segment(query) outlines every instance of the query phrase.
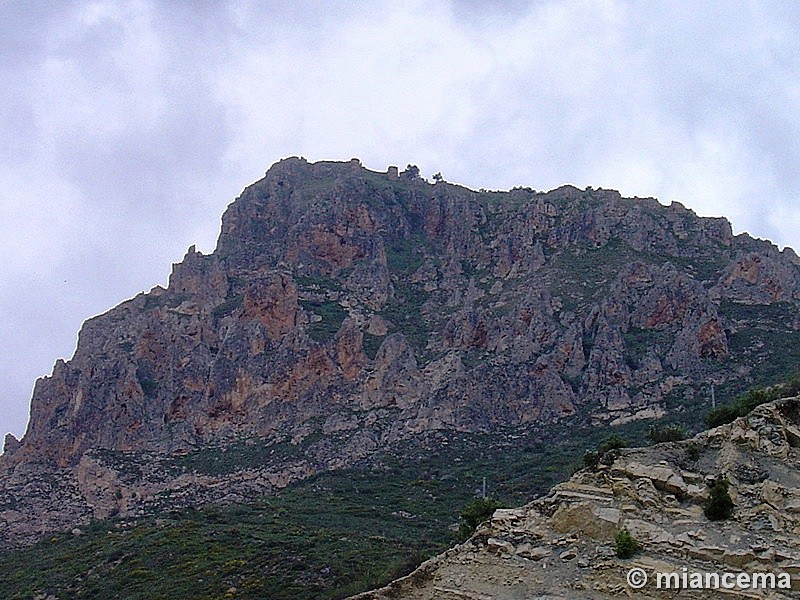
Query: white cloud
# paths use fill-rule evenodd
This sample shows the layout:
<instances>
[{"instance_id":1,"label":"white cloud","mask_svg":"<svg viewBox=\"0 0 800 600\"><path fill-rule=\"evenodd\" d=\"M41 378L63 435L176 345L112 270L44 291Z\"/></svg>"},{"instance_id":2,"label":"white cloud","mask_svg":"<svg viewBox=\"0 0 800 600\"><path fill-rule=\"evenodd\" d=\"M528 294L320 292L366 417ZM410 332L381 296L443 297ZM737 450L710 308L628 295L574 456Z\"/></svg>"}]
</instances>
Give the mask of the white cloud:
<instances>
[{"instance_id":1,"label":"white cloud","mask_svg":"<svg viewBox=\"0 0 800 600\"><path fill-rule=\"evenodd\" d=\"M462 31L455 26L445 5L437 4L414 10L401 9L399 4L364 11L335 30L326 30L309 45L303 45L293 36L262 39L249 33L236 42L245 49L240 56L229 64L218 81L218 97L229 109L229 127L237 133L227 155L233 160L245 160L258 169L277 155L302 154L313 157L335 157L359 155L368 161L373 157L382 161L398 158L412 160L429 151L434 141L459 139L471 134L475 110L471 88L477 86L490 64L480 49L472 47Z\"/></svg>"},{"instance_id":2,"label":"white cloud","mask_svg":"<svg viewBox=\"0 0 800 600\"><path fill-rule=\"evenodd\" d=\"M2 223L5 270L6 276L16 278L28 273L44 275L60 262L64 252L68 249L68 240L79 232L78 223L83 213L83 205L80 193L69 185L51 178L45 164L39 169L24 168L28 165L0 165L0 223Z\"/></svg>"}]
</instances>

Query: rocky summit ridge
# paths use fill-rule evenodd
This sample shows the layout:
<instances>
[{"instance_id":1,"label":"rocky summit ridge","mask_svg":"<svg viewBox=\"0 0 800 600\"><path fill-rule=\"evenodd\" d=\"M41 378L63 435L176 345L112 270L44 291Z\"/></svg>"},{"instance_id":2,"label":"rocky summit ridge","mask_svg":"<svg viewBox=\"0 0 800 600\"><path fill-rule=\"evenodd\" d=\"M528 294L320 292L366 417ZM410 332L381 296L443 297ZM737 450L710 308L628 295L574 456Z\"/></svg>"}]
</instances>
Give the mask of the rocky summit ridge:
<instances>
[{"instance_id":1,"label":"rocky summit ridge","mask_svg":"<svg viewBox=\"0 0 800 600\"><path fill-rule=\"evenodd\" d=\"M645 448L613 450L595 468L582 470L544 496L520 508L498 510L468 541L423 563L417 570L381 589L355 596L353 600L546 600L603 600L609 598L707 598L719 595L738 598L797 598L800 583L800 398L789 398L762 405L746 416L682 442L664 443ZM718 589L691 588L690 573L775 574L771 589ZM734 507L731 519L710 522L702 510L714 481L727 480ZM626 528L641 547L631 559L617 558L614 547L615 533ZM626 577L631 569L642 569L650 579L641 589L632 588ZM668 587L657 588L656 573L679 574ZM685 570L690 585L680 584Z\"/></svg>"},{"instance_id":2,"label":"rocky summit ridge","mask_svg":"<svg viewBox=\"0 0 800 600\"><path fill-rule=\"evenodd\" d=\"M8 546L29 543L45 532L98 518L149 514L166 506L241 501L321 472L361 464L386 447L402 451L409 440L433 440L441 431L486 435L489 442L567 422L575 429L617 425L664 417L693 424L706 409L712 382L721 398L786 375L800 361L800 261L793 251L733 231L727 219L700 217L676 202L666 207L654 199L624 198L616 191L566 186L545 193L520 187L506 192L468 189L442 181L428 182L413 168L376 173L357 161L312 163L291 157L272 166L263 179L246 188L226 210L216 250L207 256L191 248L171 272L168 288L155 287L84 323L75 354L35 384L28 429L22 441L8 435L0 465L0 541Z\"/></svg>"}]
</instances>

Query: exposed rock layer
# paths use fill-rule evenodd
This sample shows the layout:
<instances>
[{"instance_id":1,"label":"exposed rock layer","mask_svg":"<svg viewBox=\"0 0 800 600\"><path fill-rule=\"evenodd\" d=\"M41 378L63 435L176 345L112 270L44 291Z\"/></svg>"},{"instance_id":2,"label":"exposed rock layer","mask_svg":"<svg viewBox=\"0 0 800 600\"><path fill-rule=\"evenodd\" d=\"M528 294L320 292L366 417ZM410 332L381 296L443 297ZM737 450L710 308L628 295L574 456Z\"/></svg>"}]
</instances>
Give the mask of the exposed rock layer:
<instances>
[{"instance_id":1,"label":"exposed rock layer","mask_svg":"<svg viewBox=\"0 0 800 600\"><path fill-rule=\"evenodd\" d=\"M796 598L800 585L800 399L794 398L763 405L746 417L704 433L689 441L621 451L609 466L601 463L596 471L585 470L553 488L549 494L521 508L497 510L469 541L428 561L410 575L378 590L353 597L359 600L440 600L473 599L514 600L520 598L601 600L620 597L653 598L707 598L719 593L738 598ZM775 574L774 589L692 589L690 573ZM709 484L719 478L727 479L736 506L731 520L711 522L704 516L702 506L709 493ZM641 544L641 551L629 560L618 559L612 547L616 531L626 527ZM632 568L642 568L650 579L642 589L631 589L625 577ZM659 589L656 573L678 573L679 580L670 579L670 588ZM688 586L681 583L686 568ZM778 586L791 581L791 590Z\"/></svg>"}]
</instances>

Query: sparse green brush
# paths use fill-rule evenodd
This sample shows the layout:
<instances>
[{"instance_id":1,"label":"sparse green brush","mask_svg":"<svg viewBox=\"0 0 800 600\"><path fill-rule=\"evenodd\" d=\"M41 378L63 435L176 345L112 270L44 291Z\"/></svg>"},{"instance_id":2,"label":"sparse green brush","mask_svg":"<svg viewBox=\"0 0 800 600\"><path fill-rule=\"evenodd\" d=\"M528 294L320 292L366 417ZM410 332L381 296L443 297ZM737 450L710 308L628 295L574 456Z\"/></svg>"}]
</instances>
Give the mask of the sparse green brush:
<instances>
[{"instance_id":1,"label":"sparse green brush","mask_svg":"<svg viewBox=\"0 0 800 600\"><path fill-rule=\"evenodd\" d=\"M395 299L382 310L381 315L391 323L390 333L400 332L404 335L414 350L417 359L420 364L426 363L431 358L427 355L426 348L431 332L431 328L423 312L422 307L430 295L419 287L407 284L403 285L396 284L395 289Z\"/></svg>"},{"instance_id":2,"label":"sparse green brush","mask_svg":"<svg viewBox=\"0 0 800 600\"><path fill-rule=\"evenodd\" d=\"M598 465L600 457L597 451L587 450L583 456L583 466L589 468L594 468Z\"/></svg>"},{"instance_id":3,"label":"sparse green brush","mask_svg":"<svg viewBox=\"0 0 800 600\"><path fill-rule=\"evenodd\" d=\"M640 544L632 535L628 529L621 529L615 534L614 543L614 548L617 556L622 559L632 558L640 549Z\"/></svg>"},{"instance_id":4,"label":"sparse green brush","mask_svg":"<svg viewBox=\"0 0 800 600\"><path fill-rule=\"evenodd\" d=\"M609 451L628 447L629 443L626 439L616 434L615 434L608 437L598 448L598 452L601 456Z\"/></svg>"},{"instance_id":5,"label":"sparse green brush","mask_svg":"<svg viewBox=\"0 0 800 600\"><path fill-rule=\"evenodd\" d=\"M707 518L712 521L726 520L732 516L734 508L734 503L728 491L729 483L723 479L719 479L711 488L709 496L704 505L704 513Z\"/></svg>"},{"instance_id":6,"label":"sparse green brush","mask_svg":"<svg viewBox=\"0 0 800 600\"><path fill-rule=\"evenodd\" d=\"M391 272L399 272L407 274L411 274L421 266L426 248L427 244L427 240L421 235L414 235L407 238L401 238L389 241L385 246L387 265Z\"/></svg>"},{"instance_id":7,"label":"sparse green brush","mask_svg":"<svg viewBox=\"0 0 800 600\"><path fill-rule=\"evenodd\" d=\"M235 294L230 297L212 309L212 316L220 319L231 314L243 305L243 294Z\"/></svg>"},{"instance_id":8,"label":"sparse green brush","mask_svg":"<svg viewBox=\"0 0 800 600\"><path fill-rule=\"evenodd\" d=\"M230 589L235 589L234 598L292 598L311 599L340 598L387 582L456 541L447 527L456 516L445 502L430 503L427 490L410 487L407 481L344 474L319 478L250 504L199 510L183 509L160 517L128 521L116 520L96 523L81 535L58 534L30 548L0 556L0 598L32 598L40 591L71 598L192 599L223 598ZM396 516L401 509L415 518Z\"/></svg>"},{"instance_id":9,"label":"sparse green brush","mask_svg":"<svg viewBox=\"0 0 800 600\"><path fill-rule=\"evenodd\" d=\"M459 538L465 540L471 536L479 525L490 518L496 509L502 507L502 504L497 500L493 498L476 498L465 507L461 514L461 522L459 526Z\"/></svg>"},{"instance_id":10,"label":"sparse green brush","mask_svg":"<svg viewBox=\"0 0 800 600\"><path fill-rule=\"evenodd\" d=\"M673 424L674 425L658 426L652 425L648 433L648 437L653 443L672 442L684 440L687 436L686 428L681 425Z\"/></svg>"},{"instance_id":11,"label":"sparse green brush","mask_svg":"<svg viewBox=\"0 0 800 600\"><path fill-rule=\"evenodd\" d=\"M626 439L617 434L612 434L597 446L596 450L587 450L583 456L583 467L595 469L600 462L608 463L612 462L616 455L615 451L629 446Z\"/></svg>"},{"instance_id":12,"label":"sparse green brush","mask_svg":"<svg viewBox=\"0 0 800 600\"><path fill-rule=\"evenodd\" d=\"M736 398L732 403L720 406L710 411L705 418L709 427L716 427L733 421L737 418L744 416L760 405L782 398L797 395L800 390L800 375L794 375L785 383L769 387L753 388Z\"/></svg>"},{"instance_id":13,"label":"sparse green brush","mask_svg":"<svg viewBox=\"0 0 800 600\"><path fill-rule=\"evenodd\" d=\"M311 338L318 342L326 342L334 337L347 316L347 311L336 301L321 302L301 301L300 303L306 311L317 314L322 320L307 325L307 329Z\"/></svg>"},{"instance_id":14,"label":"sparse green brush","mask_svg":"<svg viewBox=\"0 0 800 600\"><path fill-rule=\"evenodd\" d=\"M689 443L686 448L686 456L691 462L695 462L699 460L700 454L700 450L699 446L695 443Z\"/></svg>"}]
</instances>

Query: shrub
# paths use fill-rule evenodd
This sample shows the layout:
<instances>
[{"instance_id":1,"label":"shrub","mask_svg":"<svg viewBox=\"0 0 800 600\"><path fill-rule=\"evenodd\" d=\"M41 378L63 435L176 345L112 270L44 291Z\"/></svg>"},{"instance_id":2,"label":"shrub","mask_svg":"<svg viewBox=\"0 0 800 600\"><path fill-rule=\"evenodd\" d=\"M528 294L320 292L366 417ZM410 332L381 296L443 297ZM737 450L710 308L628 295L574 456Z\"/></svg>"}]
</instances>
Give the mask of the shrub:
<instances>
[{"instance_id":1,"label":"shrub","mask_svg":"<svg viewBox=\"0 0 800 600\"><path fill-rule=\"evenodd\" d=\"M687 436L684 426L672 424L674 425L660 426L651 426L648 433L648 437L653 443L674 442L684 440Z\"/></svg>"},{"instance_id":2,"label":"shrub","mask_svg":"<svg viewBox=\"0 0 800 600\"><path fill-rule=\"evenodd\" d=\"M471 536L479 525L490 518L496 509L501 507L501 503L495 499L491 498L487 499L481 498L477 498L467 505L461 514L461 522L459 528L459 537L465 540Z\"/></svg>"},{"instance_id":3,"label":"shrub","mask_svg":"<svg viewBox=\"0 0 800 600\"><path fill-rule=\"evenodd\" d=\"M686 456L690 461L695 462L699 459L700 455L700 449L698 445L694 443L689 443L686 448Z\"/></svg>"},{"instance_id":4,"label":"shrub","mask_svg":"<svg viewBox=\"0 0 800 600\"><path fill-rule=\"evenodd\" d=\"M212 316L215 318L221 319L229 315L238 309L243 305L243 294L236 294L231 296L221 303L212 309Z\"/></svg>"},{"instance_id":5,"label":"shrub","mask_svg":"<svg viewBox=\"0 0 800 600\"><path fill-rule=\"evenodd\" d=\"M720 478L711 488L709 497L704 504L704 513L707 518L712 521L724 520L730 518L733 512L734 507L734 503L728 492L729 483L725 480Z\"/></svg>"},{"instance_id":6,"label":"shrub","mask_svg":"<svg viewBox=\"0 0 800 600\"><path fill-rule=\"evenodd\" d=\"M611 466L620 455L619 449L613 449L606 452L600 457L600 461L598 461L604 465Z\"/></svg>"},{"instance_id":7,"label":"shrub","mask_svg":"<svg viewBox=\"0 0 800 600\"><path fill-rule=\"evenodd\" d=\"M145 365L140 365L136 371L137 380L145 397L152 398L157 394L158 388L158 382L153 374L152 369Z\"/></svg>"},{"instance_id":8,"label":"shrub","mask_svg":"<svg viewBox=\"0 0 800 600\"><path fill-rule=\"evenodd\" d=\"M709 427L716 427L731 422L741 415L735 407L730 405L724 405L710 411L706 417L706 422Z\"/></svg>"},{"instance_id":9,"label":"shrub","mask_svg":"<svg viewBox=\"0 0 800 600\"><path fill-rule=\"evenodd\" d=\"M597 466L599 462L599 456L597 452L591 450L587 450L583 456L583 463L584 467L593 468Z\"/></svg>"},{"instance_id":10,"label":"shrub","mask_svg":"<svg viewBox=\"0 0 800 600\"><path fill-rule=\"evenodd\" d=\"M611 464L618 454L612 451L628 447L628 442L623 438L617 435L612 435L599 445L596 450L587 450L583 457L583 467L594 468L601 462L604 464Z\"/></svg>"},{"instance_id":11,"label":"shrub","mask_svg":"<svg viewBox=\"0 0 800 600\"><path fill-rule=\"evenodd\" d=\"M602 455L611 450L619 449L628 447L628 442L623 438L617 435L612 435L603 442L598 448L598 453Z\"/></svg>"},{"instance_id":12,"label":"shrub","mask_svg":"<svg viewBox=\"0 0 800 600\"><path fill-rule=\"evenodd\" d=\"M640 544L632 535L628 529L624 528L617 531L614 540L614 548L617 556L622 559L627 559L632 557L640 550Z\"/></svg>"}]
</instances>

